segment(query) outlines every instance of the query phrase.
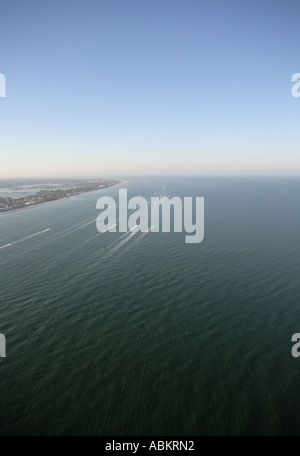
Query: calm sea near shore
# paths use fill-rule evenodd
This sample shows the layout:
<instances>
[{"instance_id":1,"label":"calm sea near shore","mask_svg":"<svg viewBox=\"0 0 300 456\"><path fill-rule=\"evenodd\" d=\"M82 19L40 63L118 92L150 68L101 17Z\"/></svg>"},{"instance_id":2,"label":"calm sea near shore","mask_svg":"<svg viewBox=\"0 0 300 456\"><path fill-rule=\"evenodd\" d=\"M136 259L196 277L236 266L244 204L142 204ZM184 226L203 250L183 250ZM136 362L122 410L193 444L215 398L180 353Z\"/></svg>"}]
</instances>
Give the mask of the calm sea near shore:
<instances>
[{"instance_id":1,"label":"calm sea near shore","mask_svg":"<svg viewBox=\"0 0 300 456\"><path fill-rule=\"evenodd\" d=\"M0 359L0 435L7 435L254 435L300 435L300 427L298 386L300 375L300 359L291 357L292 335L300 330L299 294L300 244L300 178L224 178L218 177L158 178L129 179L116 187L80 195L52 204L6 215L0 218L0 275L1 279L0 330L7 338L7 358ZM96 229L96 200L105 194L117 199L119 188L128 188L128 196L205 196L205 240L199 244L185 244L183 233L99 234Z\"/></svg>"}]
</instances>

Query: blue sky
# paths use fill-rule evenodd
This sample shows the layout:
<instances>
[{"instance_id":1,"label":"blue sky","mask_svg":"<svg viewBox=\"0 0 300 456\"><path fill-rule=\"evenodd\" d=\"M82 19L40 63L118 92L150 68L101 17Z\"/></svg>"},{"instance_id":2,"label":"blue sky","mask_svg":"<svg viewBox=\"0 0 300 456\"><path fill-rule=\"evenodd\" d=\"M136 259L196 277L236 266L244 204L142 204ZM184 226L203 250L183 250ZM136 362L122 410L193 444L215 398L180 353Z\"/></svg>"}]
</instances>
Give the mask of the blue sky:
<instances>
[{"instance_id":1,"label":"blue sky","mask_svg":"<svg viewBox=\"0 0 300 456\"><path fill-rule=\"evenodd\" d=\"M0 4L0 72L6 75L8 97L0 99L0 146L1 156L0 177L145 174L300 174L300 99L291 97L292 75L300 71L299 42L300 0L150 0L11 0Z\"/></svg>"}]
</instances>

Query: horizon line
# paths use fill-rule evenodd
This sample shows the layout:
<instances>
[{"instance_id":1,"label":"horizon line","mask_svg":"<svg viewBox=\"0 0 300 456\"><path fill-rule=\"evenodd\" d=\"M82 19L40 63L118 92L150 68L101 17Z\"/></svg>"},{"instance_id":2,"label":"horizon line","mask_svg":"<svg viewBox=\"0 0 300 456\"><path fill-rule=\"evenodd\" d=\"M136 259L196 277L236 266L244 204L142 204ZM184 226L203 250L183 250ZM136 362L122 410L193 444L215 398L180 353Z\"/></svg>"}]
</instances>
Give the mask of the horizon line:
<instances>
[{"instance_id":1,"label":"horizon line","mask_svg":"<svg viewBox=\"0 0 300 456\"><path fill-rule=\"evenodd\" d=\"M229 177L227 178L240 177L283 177L290 178L300 177L300 173L298 174L232 174L197 174L199 173L191 174L140 174L115 174L113 175L109 174L89 175L68 175L63 176L55 175L26 176L2 177L0 174L0 180L11 180L24 179L24 180L49 179L100 179L131 178L138 177L136 178L159 177L221 177Z\"/></svg>"}]
</instances>

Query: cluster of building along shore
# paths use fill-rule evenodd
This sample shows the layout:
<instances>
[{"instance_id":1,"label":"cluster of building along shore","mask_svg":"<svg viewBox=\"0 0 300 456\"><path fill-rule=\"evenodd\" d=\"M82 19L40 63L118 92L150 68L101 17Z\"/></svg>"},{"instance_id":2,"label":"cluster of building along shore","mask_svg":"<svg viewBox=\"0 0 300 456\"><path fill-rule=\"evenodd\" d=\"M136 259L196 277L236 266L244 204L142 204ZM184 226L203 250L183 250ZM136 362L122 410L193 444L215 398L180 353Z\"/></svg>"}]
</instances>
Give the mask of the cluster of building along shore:
<instances>
[{"instance_id":1,"label":"cluster of building along shore","mask_svg":"<svg viewBox=\"0 0 300 456\"><path fill-rule=\"evenodd\" d=\"M6 212L19 209L23 209L34 206L74 196L79 194L93 191L116 185L119 181L109 180L84 180L81 182L76 180L76 183L68 182L62 184L60 183L58 188L53 189L54 185L51 185L52 189L42 189L31 195L27 195L23 197L19 198L5 197L0 199L0 213Z\"/></svg>"}]
</instances>

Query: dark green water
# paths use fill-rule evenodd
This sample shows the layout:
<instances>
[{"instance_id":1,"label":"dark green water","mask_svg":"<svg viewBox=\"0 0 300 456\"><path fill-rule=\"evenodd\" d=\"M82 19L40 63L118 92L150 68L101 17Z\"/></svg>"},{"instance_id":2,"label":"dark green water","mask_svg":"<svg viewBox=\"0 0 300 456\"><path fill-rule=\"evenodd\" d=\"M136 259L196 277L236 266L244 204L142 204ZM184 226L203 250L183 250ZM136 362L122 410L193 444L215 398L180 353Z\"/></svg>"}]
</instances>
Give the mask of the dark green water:
<instances>
[{"instance_id":1,"label":"dark green water","mask_svg":"<svg viewBox=\"0 0 300 456\"><path fill-rule=\"evenodd\" d=\"M300 330L300 203L300 178L166 178L127 181L119 187L128 188L129 196L163 194L205 197L205 240L200 244L184 244L184 234L99 234L93 221L97 216L96 203L98 196L109 195L117 198L118 187L78 196L66 201L0 217L0 245L13 244L0 250L1 297L0 306L0 331L7 337L7 359L0 359L0 433L32 435L235 435L300 434L300 396L297 391L300 380L300 360L291 356L291 336Z\"/></svg>"}]
</instances>

